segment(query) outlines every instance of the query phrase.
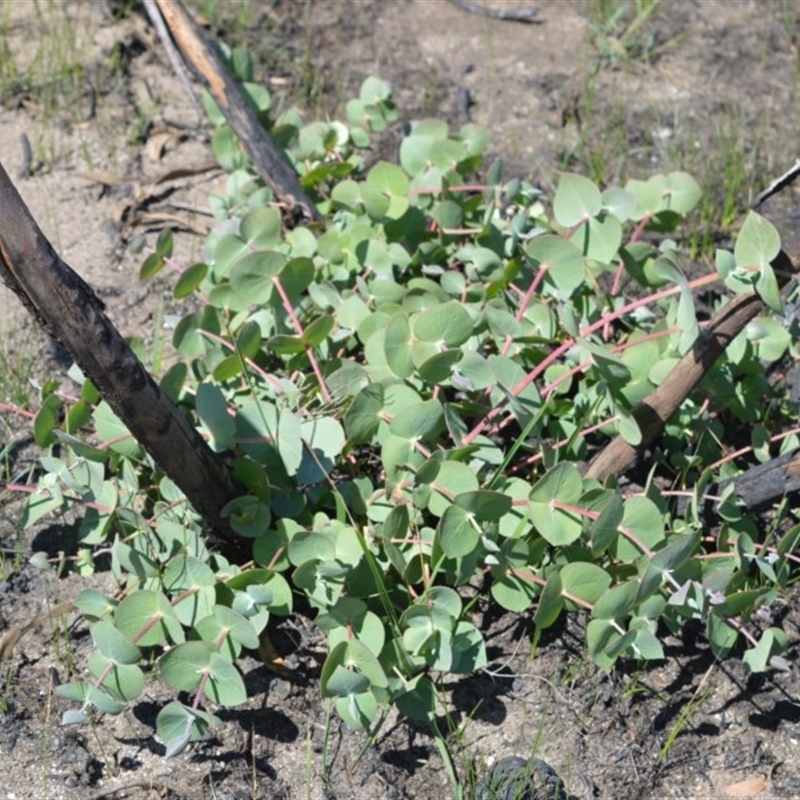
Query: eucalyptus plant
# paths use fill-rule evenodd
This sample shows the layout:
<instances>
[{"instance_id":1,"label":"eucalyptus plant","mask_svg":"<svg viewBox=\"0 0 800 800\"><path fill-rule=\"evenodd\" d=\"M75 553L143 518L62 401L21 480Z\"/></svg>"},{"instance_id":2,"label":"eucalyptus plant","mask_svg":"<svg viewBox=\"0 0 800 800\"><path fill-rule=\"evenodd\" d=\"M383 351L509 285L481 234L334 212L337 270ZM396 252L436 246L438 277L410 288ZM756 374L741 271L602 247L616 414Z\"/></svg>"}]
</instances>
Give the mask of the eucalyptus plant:
<instances>
[{"instance_id":1,"label":"eucalyptus plant","mask_svg":"<svg viewBox=\"0 0 800 800\"><path fill-rule=\"evenodd\" d=\"M157 732L173 756L219 723L213 709L246 701L237 658L257 649L272 615L291 615L298 595L311 606L328 646L319 686L348 726L374 730L392 706L414 718L434 720L443 676L486 668L487 651L478 613L493 604L514 614L530 614L541 631L570 611L585 615L587 653L605 670L621 658L662 659L664 634L700 619L715 657L726 657L743 641L745 663L755 672L776 664L787 636L753 616L790 582L800 526L766 538L730 495L717 501L721 525L711 532L702 514L704 485L732 468L721 460L728 431L722 415L760 425L763 454L765 431L797 413L765 380L765 367L796 347L770 316L751 324L670 423L643 488L584 479L580 464L614 434L640 441L632 407L657 387L702 330L677 242L671 237L701 197L695 179L681 171L602 189L581 175L563 174L552 199L526 181L504 178L500 164L483 165L490 135L473 123L453 132L443 120L419 120L406 126L395 162L376 160L373 140L398 119L388 83L370 77L346 109L346 121L304 123L295 110L273 117L269 92L252 82L252 63L243 52L229 58L245 90L318 204L325 226L286 229L279 205L258 177L213 101L206 97L216 158L228 174L224 193L209 200L217 220L199 264L181 265L173 261L171 235L164 232L141 270L150 279L167 263L179 271L173 295L191 300L172 338L179 358L160 383L228 462L247 493L225 508L231 527L252 544L252 562L232 563L210 547L201 520L75 368L77 398L69 400L48 386L35 425L42 469L25 513L27 525L68 506L83 509L77 570L91 575L97 550L108 552L119 591L110 595L89 587L76 600L95 642L86 676L56 690L76 703L63 722L80 723L94 710L114 714L139 698L149 680L162 679L176 696L158 715ZM770 263L780 244L771 224L754 214L745 221L733 252L717 253L719 275L733 292L757 291L775 309L781 302ZM659 474L669 474L690 500L679 512Z\"/></svg>"}]
</instances>

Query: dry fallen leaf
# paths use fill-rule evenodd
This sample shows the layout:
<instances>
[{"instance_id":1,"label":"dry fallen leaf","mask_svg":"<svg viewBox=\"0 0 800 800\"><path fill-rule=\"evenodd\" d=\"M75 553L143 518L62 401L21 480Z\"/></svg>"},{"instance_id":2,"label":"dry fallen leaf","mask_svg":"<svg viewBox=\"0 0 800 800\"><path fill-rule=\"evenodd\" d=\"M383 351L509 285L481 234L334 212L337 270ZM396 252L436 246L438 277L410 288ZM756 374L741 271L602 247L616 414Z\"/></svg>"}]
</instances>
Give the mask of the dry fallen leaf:
<instances>
[{"instance_id":1,"label":"dry fallen leaf","mask_svg":"<svg viewBox=\"0 0 800 800\"><path fill-rule=\"evenodd\" d=\"M130 225L165 225L170 224L179 228L190 231L196 234L204 236L208 235L209 231L209 227L206 223L199 221L194 221L190 218L169 213L149 212L140 212L132 215L129 220Z\"/></svg>"},{"instance_id":2,"label":"dry fallen leaf","mask_svg":"<svg viewBox=\"0 0 800 800\"><path fill-rule=\"evenodd\" d=\"M258 654L259 658L269 670L284 678L289 678L291 675L291 671L283 658L277 652L266 630L263 630L259 636L259 641Z\"/></svg>"},{"instance_id":3,"label":"dry fallen leaf","mask_svg":"<svg viewBox=\"0 0 800 800\"><path fill-rule=\"evenodd\" d=\"M217 162L210 162L205 164L194 167L183 167L167 171L153 181L155 185L161 184L169 181L176 180L187 177L191 177L213 171L222 171Z\"/></svg>"},{"instance_id":4,"label":"dry fallen leaf","mask_svg":"<svg viewBox=\"0 0 800 800\"><path fill-rule=\"evenodd\" d=\"M177 140L173 134L168 132L161 132L149 137L146 143L146 152L151 161L157 162L160 161L166 150L174 146Z\"/></svg>"},{"instance_id":5,"label":"dry fallen leaf","mask_svg":"<svg viewBox=\"0 0 800 800\"><path fill-rule=\"evenodd\" d=\"M739 800L746 800L749 798L754 798L762 792L767 787L768 779L764 776L756 776L735 783L720 787L720 796L727 798L733 798Z\"/></svg>"}]
</instances>

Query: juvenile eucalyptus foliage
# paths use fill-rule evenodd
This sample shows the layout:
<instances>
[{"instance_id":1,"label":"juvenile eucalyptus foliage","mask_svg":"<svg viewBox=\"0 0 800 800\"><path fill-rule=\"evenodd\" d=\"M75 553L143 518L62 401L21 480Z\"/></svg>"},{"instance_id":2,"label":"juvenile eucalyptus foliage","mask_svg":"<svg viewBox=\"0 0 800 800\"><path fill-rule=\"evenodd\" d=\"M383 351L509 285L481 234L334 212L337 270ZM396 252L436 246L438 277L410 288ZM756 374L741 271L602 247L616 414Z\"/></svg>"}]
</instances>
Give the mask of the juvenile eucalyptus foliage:
<instances>
[{"instance_id":1,"label":"juvenile eucalyptus foliage","mask_svg":"<svg viewBox=\"0 0 800 800\"><path fill-rule=\"evenodd\" d=\"M503 179L499 163L482 170L489 134L474 124L453 132L442 120L414 121L402 137L396 163L375 159L371 141L398 118L388 84L370 77L347 107L347 120L305 124L294 110L272 119L269 93L254 83L247 55L234 53L229 62L324 215L324 228L285 230L279 210L210 99L214 153L228 174L225 192L210 201L218 222L205 244L204 262L184 267L174 286L175 298L197 298L173 332L180 359L160 380L250 492L224 510L233 528L252 543L252 563L234 564L207 548L200 519L78 372L79 400L68 403L50 387L36 421L36 438L44 448L38 487L25 511L28 524L69 505L83 508L78 571L89 575L97 548L107 551L121 592L112 596L87 588L76 601L95 642L86 676L56 690L77 703L63 722L81 723L93 709L114 714L141 696L148 680L161 679L177 696L158 714L158 733L172 756L219 723L212 709L243 703L247 692L235 662L244 651L255 651L271 615L290 615L297 594L310 602L329 646L319 685L346 723L361 730L378 726L391 706L414 718L433 720L443 675L471 673L488 665L478 613L492 604L534 618L538 631L554 624L565 610L585 613L587 653L606 670L621 656L647 660L663 658L662 634L701 619L714 655L724 657L744 639L744 660L753 671L774 665L787 637L754 615L786 586L800 526L762 542L754 522L727 496L717 501L722 526L710 532L700 516L702 489L712 476L725 477L731 466L715 467L728 434L723 418L757 423L757 456L769 458L763 434L797 411L779 398L771 403L763 366L795 348L782 326L764 317L732 344L727 355L671 423L653 459L691 498L681 515L653 479L639 491L583 479L578 464L613 434L639 440L631 408L657 386L700 333L689 282L680 269L678 246L667 237L699 200L700 190L690 175L677 172L602 190L580 175L563 174L552 198L524 181ZM733 291L759 291L772 307L781 305L770 263L780 243L770 224L753 214L745 223L733 253L718 253L718 269ZM171 258L171 237L164 233L141 271L149 279Z\"/></svg>"}]
</instances>

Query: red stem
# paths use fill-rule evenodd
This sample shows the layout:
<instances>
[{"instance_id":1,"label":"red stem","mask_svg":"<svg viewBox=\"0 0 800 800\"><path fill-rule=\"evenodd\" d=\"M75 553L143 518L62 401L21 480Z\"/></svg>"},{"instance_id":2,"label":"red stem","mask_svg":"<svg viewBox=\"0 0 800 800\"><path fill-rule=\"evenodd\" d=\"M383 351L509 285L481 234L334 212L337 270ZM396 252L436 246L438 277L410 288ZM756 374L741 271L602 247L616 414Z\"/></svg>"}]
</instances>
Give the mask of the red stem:
<instances>
[{"instance_id":1,"label":"red stem","mask_svg":"<svg viewBox=\"0 0 800 800\"><path fill-rule=\"evenodd\" d=\"M583 338L600 329L608 322L629 313L637 308L657 301L681 292L681 287L674 286L632 302L614 311L604 315L598 320L582 329L578 335ZM556 348L509 392L514 396L519 395L524 389L544 372L548 366L574 346L576 340L573 336ZM492 422L501 414L505 407L507 400L503 400L486 415L463 439L464 445L468 445ZM697 288L719 281L720 277L717 272L694 280L688 284L692 288Z\"/></svg>"},{"instance_id":2,"label":"red stem","mask_svg":"<svg viewBox=\"0 0 800 800\"><path fill-rule=\"evenodd\" d=\"M304 330L286 293L278 276L273 278L273 282L281 297L284 308L292 321L297 331L298 335L302 337ZM311 347L304 344L305 350L317 379L324 399L328 402L332 401L332 396L327 386L318 363Z\"/></svg>"}]
</instances>

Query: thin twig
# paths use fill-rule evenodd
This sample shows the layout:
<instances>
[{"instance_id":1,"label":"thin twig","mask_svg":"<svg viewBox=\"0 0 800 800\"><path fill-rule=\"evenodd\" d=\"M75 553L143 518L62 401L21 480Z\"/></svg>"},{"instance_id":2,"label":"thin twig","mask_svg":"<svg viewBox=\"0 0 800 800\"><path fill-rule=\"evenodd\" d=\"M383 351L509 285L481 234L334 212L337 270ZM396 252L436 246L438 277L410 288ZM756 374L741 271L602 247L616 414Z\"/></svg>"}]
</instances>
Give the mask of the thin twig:
<instances>
[{"instance_id":1,"label":"thin twig","mask_svg":"<svg viewBox=\"0 0 800 800\"><path fill-rule=\"evenodd\" d=\"M182 58L171 37L168 29L160 12L155 0L143 0L145 9L165 49L167 56L176 75L198 116L202 118L203 113L198 99L185 68Z\"/></svg>"},{"instance_id":2,"label":"thin twig","mask_svg":"<svg viewBox=\"0 0 800 800\"><path fill-rule=\"evenodd\" d=\"M768 199L792 183L800 174L800 159L795 161L794 166L781 176L774 181L768 188L758 194L751 205L751 209L755 210L760 206Z\"/></svg>"},{"instance_id":3,"label":"thin twig","mask_svg":"<svg viewBox=\"0 0 800 800\"><path fill-rule=\"evenodd\" d=\"M507 9L484 6L471 0L450 0L451 3L470 13L473 13L504 21L522 22L528 24L541 24L542 20L534 18L538 15L538 7L531 7L520 9Z\"/></svg>"}]
</instances>

